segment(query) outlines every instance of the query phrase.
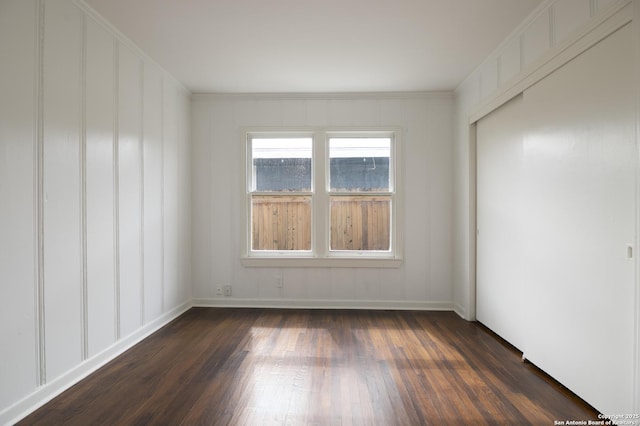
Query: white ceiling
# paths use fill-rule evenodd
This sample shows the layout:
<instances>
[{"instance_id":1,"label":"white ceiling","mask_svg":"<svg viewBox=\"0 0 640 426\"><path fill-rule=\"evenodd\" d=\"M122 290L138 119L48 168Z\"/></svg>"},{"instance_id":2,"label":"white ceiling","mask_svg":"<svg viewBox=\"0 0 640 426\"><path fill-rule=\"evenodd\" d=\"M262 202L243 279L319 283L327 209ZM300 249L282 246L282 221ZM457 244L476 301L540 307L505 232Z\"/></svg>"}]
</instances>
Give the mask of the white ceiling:
<instances>
[{"instance_id":1,"label":"white ceiling","mask_svg":"<svg viewBox=\"0 0 640 426\"><path fill-rule=\"evenodd\" d=\"M84 0L193 92L359 92L452 90L475 69L518 25L543 0Z\"/></svg>"}]
</instances>

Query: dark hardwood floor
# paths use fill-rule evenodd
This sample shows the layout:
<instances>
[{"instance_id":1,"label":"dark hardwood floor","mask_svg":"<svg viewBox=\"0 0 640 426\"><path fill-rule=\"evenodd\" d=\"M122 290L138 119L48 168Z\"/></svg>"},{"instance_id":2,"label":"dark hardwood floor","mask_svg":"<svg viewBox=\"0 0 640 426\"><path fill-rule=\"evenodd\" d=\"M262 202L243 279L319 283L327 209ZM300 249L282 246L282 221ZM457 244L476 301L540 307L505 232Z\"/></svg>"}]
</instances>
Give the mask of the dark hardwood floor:
<instances>
[{"instance_id":1,"label":"dark hardwood floor","mask_svg":"<svg viewBox=\"0 0 640 426\"><path fill-rule=\"evenodd\" d=\"M160 424L175 425L207 424L226 425L424 425L495 425L553 425L555 420L584 420L597 418L597 412L531 365L521 362L519 353L479 324L467 322L449 312L352 311L194 308L24 419L22 425Z\"/></svg>"}]
</instances>

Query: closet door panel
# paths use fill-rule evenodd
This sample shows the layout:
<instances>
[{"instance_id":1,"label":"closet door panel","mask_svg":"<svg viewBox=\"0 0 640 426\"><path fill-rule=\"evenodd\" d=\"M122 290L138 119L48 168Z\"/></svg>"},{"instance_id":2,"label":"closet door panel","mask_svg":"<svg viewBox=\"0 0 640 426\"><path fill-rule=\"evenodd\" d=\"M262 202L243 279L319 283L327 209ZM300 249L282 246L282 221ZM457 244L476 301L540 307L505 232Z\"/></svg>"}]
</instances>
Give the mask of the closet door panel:
<instances>
[{"instance_id":1,"label":"closet door panel","mask_svg":"<svg viewBox=\"0 0 640 426\"><path fill-rule=\"evenodd\" d=\"M477 253L477 298L476 315L478 320L515 346L521 349L523 340L521 300L522 289L521 282L522 255L521 228L521 208L523 195L521 185L523 169L522 152L522 142L524 136L522 114L522 97L519 96L477 122Z\"/></svg>"},{"instance_id":2,"label":"closet door panel","mask_svg":"<svg viewBox=\"0 0 640 426\"><path fill-rule=\"evenodd\" d=\"M627 248L635 239L635 168L637 153L634 131L634 106L632 29L629 24L590 49L525 92L524 99L527 127L523 150L525 173L524 183L523 276L525 327L524 353L527 358L602 412L611 413L632 413L634 334L634 262L627 258Z\"/></svg>"}]
</instances>

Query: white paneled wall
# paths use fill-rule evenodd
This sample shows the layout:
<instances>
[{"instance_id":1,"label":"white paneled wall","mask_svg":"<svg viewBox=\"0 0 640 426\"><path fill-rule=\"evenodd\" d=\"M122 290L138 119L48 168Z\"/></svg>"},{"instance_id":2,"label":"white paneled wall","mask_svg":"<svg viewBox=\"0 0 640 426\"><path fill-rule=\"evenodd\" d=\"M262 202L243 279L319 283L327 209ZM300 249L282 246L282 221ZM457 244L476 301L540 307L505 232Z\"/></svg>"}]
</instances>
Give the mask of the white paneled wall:
<instances>
[{"instance_id":1,"label":"white paneled wall","mask_svg":"<svg viewBox=\"0 0 640 426\"><path fill-rule=\"evenodd\" d=\"M38 293L37 244L36 210L37 206L37 129L34 125L36 116L35 104L37 65L34 51L37 23L35 19L37 8L36 2L17 0L0 2L0 57L13 59L0 61L0 141L0 334L2 338L0 354L0 407L6 407L33 392L39 377L39 355L36 331L38 324L38 307L34 302Z\"/></svg>"},{"instance_id":2,"label":"white paneled wall","mask_svg":"<svg viewBox=\"0 0 640 426\"><path fill-rule=\"evenodd\" d=\"M193 234L193 290L196 304L255 306L320 306L391 307L451 309L451 218L452 214L451 137L452 98L447 94L414 95L238 96L197 96L193 102L193 227L199 231ZM400 220L405 230L404 263L399 269L249 268L240 264L244 205L241 147L241 129L247 126L284 127L317 126L340 127L395 126L403 129L404 212ZM233 298L216 296L217 285L232 284ZM278 286L278 276L283 276L283 286Z\"/></svg>"},{"instance_id":3,"label":"white paneled wall","mask_svg":"<svg viewBox=\"0 0 640 426\"><path fill-rule=\"evenodd\" d=\"M0 64L0 233L0 330L3 344L0 353L0 424L7 423L66 388L190 306L190 95L185 89L86 6L70 0L3 0L0 4L0 54L4 59Z\"/></svg>"}]
</instances>

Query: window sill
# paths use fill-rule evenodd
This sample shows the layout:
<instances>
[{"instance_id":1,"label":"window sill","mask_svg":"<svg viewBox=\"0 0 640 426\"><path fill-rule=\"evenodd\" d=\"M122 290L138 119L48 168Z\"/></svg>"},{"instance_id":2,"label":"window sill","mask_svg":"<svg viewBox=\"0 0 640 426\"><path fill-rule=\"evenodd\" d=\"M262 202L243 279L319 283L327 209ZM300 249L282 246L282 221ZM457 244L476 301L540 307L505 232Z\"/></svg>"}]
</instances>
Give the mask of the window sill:
<instances>
[{"instance_id":1,"label":"window sill","mask_svg":"<svg viewBox=\"0 0 640 426\"><path fill-rule=\"evenodd\" d=\"M314 267L319 268L398 268L402 266L403 261L399 258L388 258L374 257L364 258L360 257L356 258L352 257L347 258L343 257L322 258L300 257L293 257L284 256L280 257L241 257L241 264L246 267L273 267L296 268Z\"/></svg>"}]
</instances>

